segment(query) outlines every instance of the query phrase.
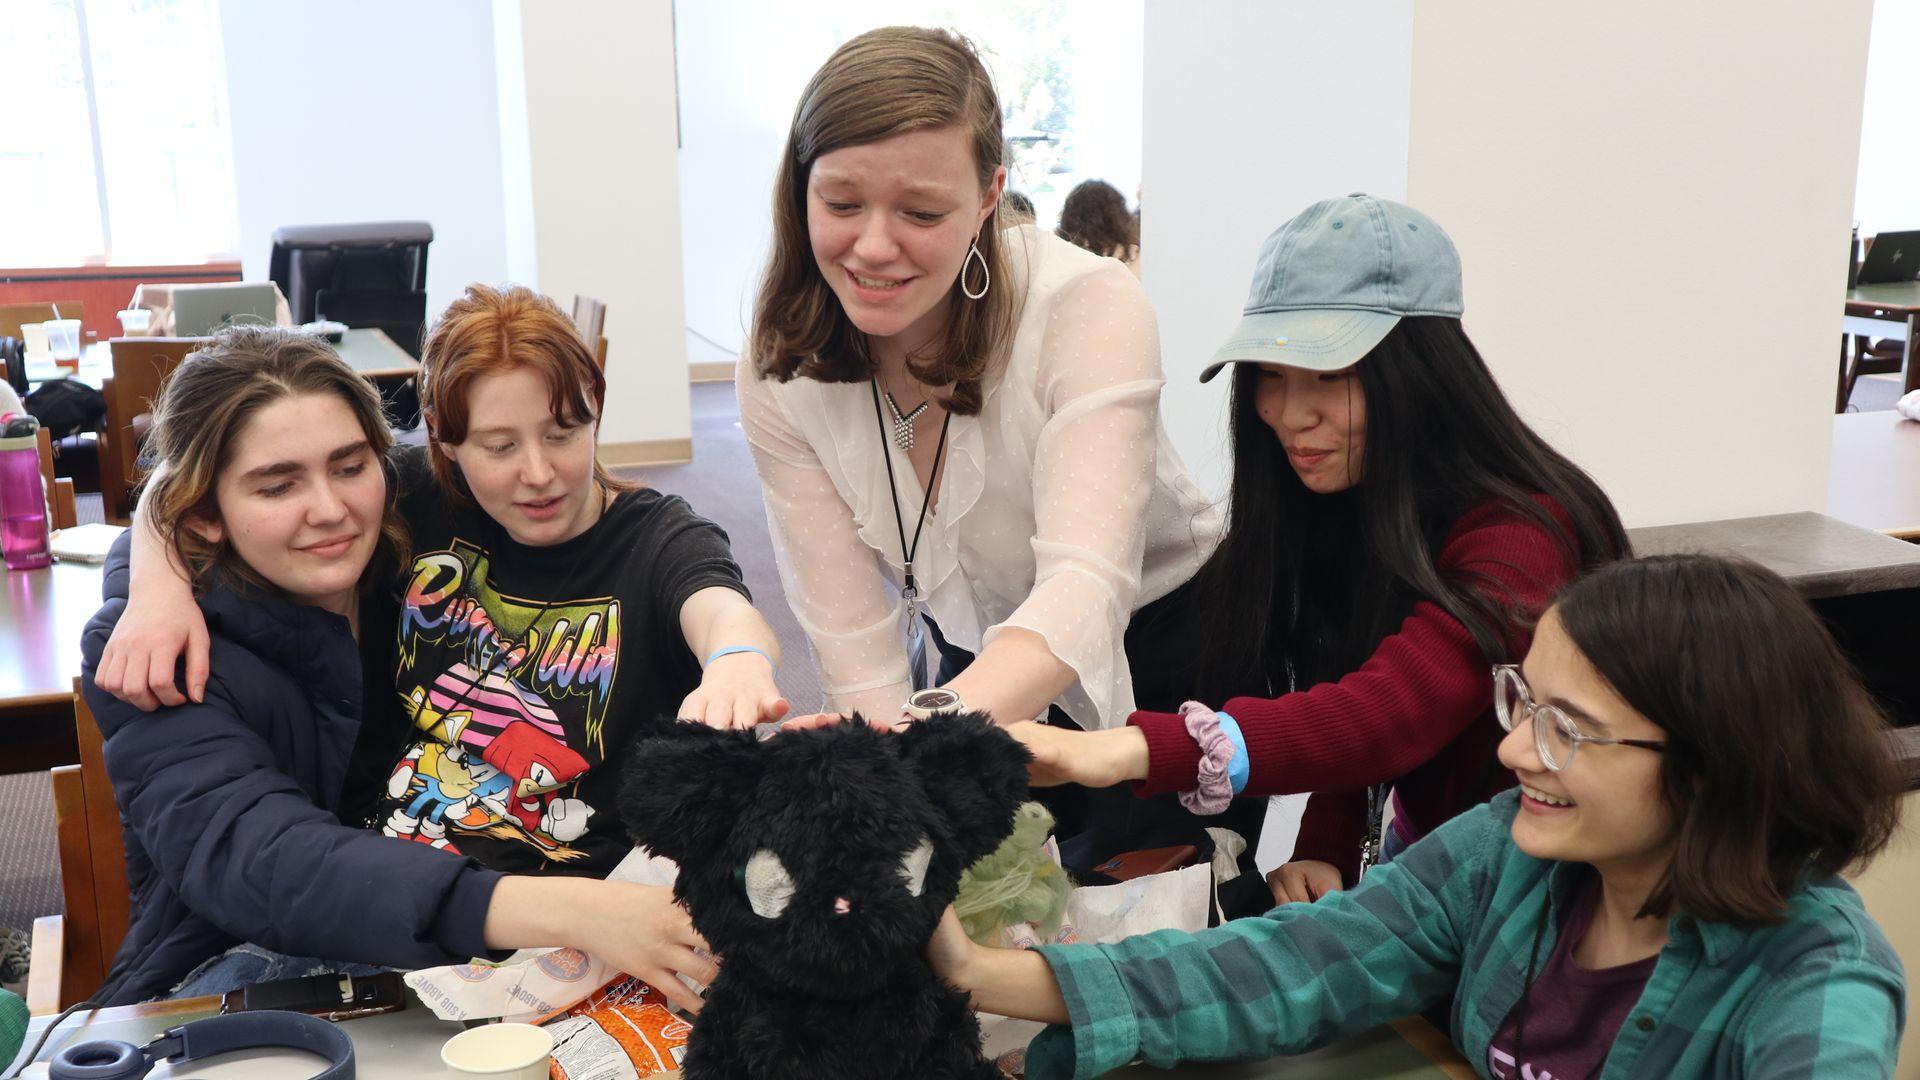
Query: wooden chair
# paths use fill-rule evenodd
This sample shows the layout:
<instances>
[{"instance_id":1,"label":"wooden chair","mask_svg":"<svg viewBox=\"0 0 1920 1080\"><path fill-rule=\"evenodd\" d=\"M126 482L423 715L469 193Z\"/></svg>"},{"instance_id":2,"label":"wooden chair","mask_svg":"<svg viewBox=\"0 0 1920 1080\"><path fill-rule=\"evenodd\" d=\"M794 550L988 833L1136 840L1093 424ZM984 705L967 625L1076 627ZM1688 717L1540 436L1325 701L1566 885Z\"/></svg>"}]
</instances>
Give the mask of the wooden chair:
<instances>
[{"instance_id":1,"label":"wooden chair","mask_svg":"<svg viewBox=\"0 0 1920 1080\"><path fill-rule=\"evenodd\" d=\"M26 997L31 1015L48 1015L83 1000L101 985L129 927L130 897L121 821L104 761L102 735L74 680L76 732L81 762L51 769L52 788L65 915L41 917L35 921Z\"/></svg>"},{"instance_id":2,"label":"wooden chair","mask_svg":"<svg viewBox=\"0 0 1920 1080\"><path fill-rule=\"evenodd\" d=\"M157 397L162 381L189 353L207 344L211 338L112 338L111 343L112 376L104 380L102 389L106 402L106 430L100 435L99 464L104 518L114 524L128 524L132 512L131 490L140 475L137 460L153 398Z\"/></svg>"},{"instance_id":3,"label":"wooden chair","mask_svg":"<svg viewBox=\"0 0 1920 1080\"><path fill-rule=\"evenodd\" d=\"M70 478L56 478L52 439L48 429L42 427L38 432L38 445L40 464L50 513L49 528L56 530L68 528L77 524L77 511L75 499L74 484Z\"/></svg>"},{"instance_id":4,"label":"wooden chair","mask_svg":"<svg viewBox=\"0 0 1920 1080\"><path fill-rule=\"evenodd\" d=\"M22 337L21 325L48 321L57 318L84 320L84 304L79 300L68 301L27 302L10 304L0 304L0 337Z\"/></svg>"},{"instance_id":5,"label":"wooden chair","mask_svg":"<svg viewBox=\"0 0 1920 1080\"><path fill-rule=\"evenodd\" d=\"M604 371L609 343L604 335L606 304L596 299L576 294L571 317L581 336L593 351L598 366Z\"/></svg>"}]
</instances>

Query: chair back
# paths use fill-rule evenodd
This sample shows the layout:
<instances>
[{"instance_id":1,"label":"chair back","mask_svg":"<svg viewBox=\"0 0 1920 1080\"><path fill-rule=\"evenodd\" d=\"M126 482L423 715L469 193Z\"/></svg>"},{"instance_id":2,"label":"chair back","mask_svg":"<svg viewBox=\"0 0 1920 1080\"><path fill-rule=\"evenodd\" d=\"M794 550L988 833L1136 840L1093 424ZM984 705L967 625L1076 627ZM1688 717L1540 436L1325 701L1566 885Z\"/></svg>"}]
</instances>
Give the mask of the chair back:
<instances>
[{"instance_id":1,"label":"chair back","mask_svg":"<svg viewBox=\"0 0 1920 1080\"><path fill-rule=\"evenodd\" d=\"M76 734L81 763L52 769L54 811L65 912L64 951L60 966L60 1003L62 1007L84 999L101 985L127 932L130 920L130 894L121 821L104 761L103 738L76 681L74 688Z\"/></svg>"},{"instance_id":2,"label":"chair back","mask_svg":"<svg viewBox=\"0 0 1920 1080\"><path fill-rule=\"evenodd\" d=\"M606 362L608 343L604 335L606 304L594 298L575 294L571 318L584 341L592 352L599 367L604 370Z\"/></svg>"},{"instance_id":3,"label":"chair back","mask_svg":"<svg viewBox=\"0 0 1920 1080\"><path fill-rule=\"evenodd\" d=\"M24 302L0 305L0 337L22 337L22 325L43 322L57 318L84 320L84 303L78 300L64 301Z\"/></svg>"},{"instance_id":4,"label":"chair back","mask_svg":"<svg viewBox=\"0 0 1920 1080\"><path fill-rule=\"evenodd\" d=\"M132 506L130 492L140 476L137 461L145 424L142 418L149 414L164 379L189 353L206 345L212 339L203 337L183 338L142 337L111 339L111 377L102 385L107 407L106 430L100 449L101 486L104 512L109 522L124 523L129 519Z\"/></svg>"},{"instance_id":5,"label":"chair back","mask_svg":"<svg viewBox=\"0 0 1920 1080\"><path fill-rule=\"evenodd\" d=\"M50 514L49 527L56 530L72 527L77 523L77 509L73 481L68 478L58 478L55 474L55 463L51 433L44 427L38 430L37 437L40 465Z\"/></svg>"}]
</instances>

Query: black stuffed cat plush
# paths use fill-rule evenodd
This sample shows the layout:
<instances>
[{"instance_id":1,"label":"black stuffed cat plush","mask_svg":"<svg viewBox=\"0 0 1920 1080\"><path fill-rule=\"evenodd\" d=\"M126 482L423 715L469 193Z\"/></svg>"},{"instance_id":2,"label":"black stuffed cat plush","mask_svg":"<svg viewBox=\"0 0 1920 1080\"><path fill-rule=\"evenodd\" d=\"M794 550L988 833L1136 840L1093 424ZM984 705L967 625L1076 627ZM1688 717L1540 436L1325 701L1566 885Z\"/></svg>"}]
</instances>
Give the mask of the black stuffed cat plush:
<instances>
[{"instance_id":1,"label":"black stuffed cat plush","mask_svg":"<svg viewBox=\"0 0 1920 1080\"><path fill-rule=\"evenodd\" d=\"M634 840L680 865L674 894L687 905L694 925L723 959L681 1063L687 1080L898 1080L997 1080L1000 1074L981 1054L979 1027L964 995L939 979L923 952L965 869L1010 834L1015 810L1026 797L1026 750L979 714L936 717L897 733L877 731L857 720L818 730L782 733L761 742L749 731L720 731L692 722L674 722L635 744L624 782L621 809Z\"/></svg>"}]
</instances>

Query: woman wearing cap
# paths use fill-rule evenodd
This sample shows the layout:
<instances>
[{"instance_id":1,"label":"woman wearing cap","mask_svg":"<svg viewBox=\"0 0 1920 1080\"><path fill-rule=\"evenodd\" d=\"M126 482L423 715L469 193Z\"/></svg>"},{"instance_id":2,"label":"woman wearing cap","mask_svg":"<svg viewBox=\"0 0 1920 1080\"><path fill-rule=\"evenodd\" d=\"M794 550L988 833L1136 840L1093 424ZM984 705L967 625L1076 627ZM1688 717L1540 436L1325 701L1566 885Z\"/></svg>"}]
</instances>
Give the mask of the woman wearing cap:
<instances>
[{"instance_id":1,"label":"woman wearing cap","mask_svg":"<svg viewBox=\"0 0 1920 1080\"><path fill-rule=\"evenodd\" d=\"M1452 243L1430 218L1397 203L1356 195L1318 202L1272 234L1261 251L1243 323L1201 377L1234 365L1231 418L1234 467L1226 535L1189 587L1194 624L1166 640L1195 642L1192 651L1162 660L1198 700L1179 713L1135 712L1124 727L1088 734L1022 728L1017 732L1036 754L1036 778L1100 786L1132 779L1139 794L1173 791L1202 813L1236 796L1312 792L1293 859L1269 879L1277 900L1310 900L1356 879L1363 862L1391 854L1512 782L1497 766L1489 664L1510 661L1525 651L1530 621L1578 571L1623 555L1628 547L1613 507L1591 479L1526 426L1508 404L1461 326L1461 271ZM1387 836L1373 834L1390 786L1395 813Z\"/></svg>"},{"instance_id":2,"label":"woman wearing cap","mask_svg":"<svg viewBox=\"0 0 1920 1080\"><path fill-rule=\"evenodd\" d=\"M1136 704L1126 639L1133 612L1189 578L1216 540L1219 518L1177 459L1158 416L1161 365L1155 319L1139 285L1123 267L1028 226L1003 227L997 213L1005 174L1000 112L992 82L970 44L947 31L900 27L872 31L839 48L812 79L798 104L774 191L775 242L737 382L742 420L762 482L785 591L815 647L828 709L893 720L916 688L917 674L902 632L924 611L940 652L941 708L980 708L1007 722L1049 714L1092 730L1123 723Z\"/></svg>"},{"instance_id":3,"label":"woman wearing cap","mask_svg":"<svg viewBox=\"0 0 1920 1080\"><path fill-rule=\"evenodd\" d=\"M1497 669L1500 762L1520 787L1447 823L1354 889L1193 934L1165 931L1109 944L1010 950L975 947L949 913L928 951L934 967L986 1011L1056 1023L1029 1047L1025 1074L1033 1080L1099 1076L1139 1058L1158 1068L1193 1060L1255 1059L1300 1052L1445 1003L1451 1042L1484 1077L1890 1077L1905 1013L1902 962L1839 872L1879 852L1897 824L1899 783L1882 716L1809 606L1778 576L1752 565L1693 555L1613 563L1570 586L1543 617L1522 666Z\"/></svg>"}]
</instances>

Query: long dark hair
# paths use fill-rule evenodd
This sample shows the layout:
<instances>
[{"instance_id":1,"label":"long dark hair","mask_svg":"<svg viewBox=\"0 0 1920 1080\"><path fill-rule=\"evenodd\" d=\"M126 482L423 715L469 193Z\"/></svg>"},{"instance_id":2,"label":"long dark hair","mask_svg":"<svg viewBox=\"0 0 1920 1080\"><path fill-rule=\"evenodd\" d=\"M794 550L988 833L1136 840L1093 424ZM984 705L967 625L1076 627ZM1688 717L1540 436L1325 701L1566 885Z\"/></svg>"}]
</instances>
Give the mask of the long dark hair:
<instances>
[{"instance_id":1,"label":"long dark hair","mask_svg":"<svg viewBox=\"0 0 1920 1080\"><path fill-rule=\"evenodd\" d=\"M1660 792L1676 827L1673 859L1640 915L1665 918L1674 908L1704 920L1756 926L1779 922L1788 896L1809 871L1828 875L1865 861L1884 847L1897 826L1902 775L1886 741L1887 721L1811 607L1780 576L1750 563L1701 555L1648 557L1603 568L1570 586L1552 607L1572 642L1626 703L1666 731L1668 747L1661 760Z\"/></svg>"},{"instance_id":2,"label":"long dark hair","mask_svg":"<svg viewBox=\"0 0 1920 1080\"><path fill-rule=\"evenodd\" d=\"M1232 481L1225 536L1192 582L1192 617L1205 625L1206 652L1190 661L1198 694L1215 703L1240 692L1275 694L1333 680L1357 669L1420 600L1435 603L1465 625L1490 663L1512 660L1516 639L1539 613L1519 611L1500 582L1440 571L1435 560L1446 535L1464 513L1485 502L1499 503L1557 538L1570 565L1585 569L1625 555L1629 547L1614 507L1593 480L1519 420L1456 318L1406 316L1354 369L1366 410L1362 482L1334 495L1316 495L1302 484L1274 433L1256 413L1257 365L1236 363L1231 400ZM1566 525L1535 498L1544 495L1564 514Z\"/></svg>"}]
</instances>

